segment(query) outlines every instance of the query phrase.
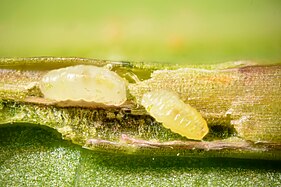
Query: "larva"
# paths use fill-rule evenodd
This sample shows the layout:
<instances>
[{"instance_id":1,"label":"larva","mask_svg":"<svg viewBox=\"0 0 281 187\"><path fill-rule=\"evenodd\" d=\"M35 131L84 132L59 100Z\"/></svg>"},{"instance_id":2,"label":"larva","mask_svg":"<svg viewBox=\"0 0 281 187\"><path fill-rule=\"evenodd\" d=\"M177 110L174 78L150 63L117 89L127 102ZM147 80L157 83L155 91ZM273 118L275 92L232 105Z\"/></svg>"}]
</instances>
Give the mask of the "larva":
<instances>
[{"instance_id":1,"label":"larva","mask_svg":"<svg viewBox=\"0 0 281 187\"><path fill-rule=\"evenodd\" d=\"M198 111L189 105L184 103L175 93L169 91L162 90L158 91L154 91L150 92L144 94L142 98L141 104L146 108L147 112L159 122L162 122L164 127L170 129L174 132L186 137L190 139L200 140L209 132L208 127L206 122Z\"/></svg>"},{"instance_id":2,"label":"larva","mask_svg":"<svg viewBox=\"0 0 281 187\"><path fill-rule=\"evenodd\" d=\"M88 65L77 65L50 71L46 74L43 77L39 84L39 87L45 98L46 98L58 101L64 101L68 100L75 101L83 100L87 102L93 102L102 103L108 105L113 105L117 106L120 105L126 101L126 82L119 75L114 72L104 68Z\"/></svg>"}]
</instances>

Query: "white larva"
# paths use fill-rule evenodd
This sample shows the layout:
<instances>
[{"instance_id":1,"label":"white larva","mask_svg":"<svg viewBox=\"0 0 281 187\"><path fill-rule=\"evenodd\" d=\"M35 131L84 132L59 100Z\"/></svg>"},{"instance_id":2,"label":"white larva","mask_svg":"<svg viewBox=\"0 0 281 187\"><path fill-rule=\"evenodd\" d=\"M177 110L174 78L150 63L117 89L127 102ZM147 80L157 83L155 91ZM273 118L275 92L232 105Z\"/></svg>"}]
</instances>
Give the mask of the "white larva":
<instances>
[{"instance_id":1,"label":"white larva","mask_svg":"<svg viewBox=\"0 0 281 187\"><path fill-rule=\"evenodd\" d=\"M57 101L65 101L69 100L74 101L78 101L82 100L88 102L92 102L101 103L107 105L113 105L118 106L126 101L126 82L119 75L114 72L104 68L88 65L77 65L50 71L45 75L43 77L39 84L39 87L45 98Z\"/></svg>"},{"instance_id":2,"label":"white larva","mask_svg":"<svg viewBox=\"0 0 281 187\"><path fill-rule=\"evenodd\" d=\"M201 140L209 131L208 127L206 122L198 111L189 105L184 103L175 93L168 91L162 90L154 91L146 93L143 96L141 104L145 107L148 113L155 118L158 122L162 122L164 127L170 129L174 132L186 137L190 139Z\"/></svg>"}]
</instances>

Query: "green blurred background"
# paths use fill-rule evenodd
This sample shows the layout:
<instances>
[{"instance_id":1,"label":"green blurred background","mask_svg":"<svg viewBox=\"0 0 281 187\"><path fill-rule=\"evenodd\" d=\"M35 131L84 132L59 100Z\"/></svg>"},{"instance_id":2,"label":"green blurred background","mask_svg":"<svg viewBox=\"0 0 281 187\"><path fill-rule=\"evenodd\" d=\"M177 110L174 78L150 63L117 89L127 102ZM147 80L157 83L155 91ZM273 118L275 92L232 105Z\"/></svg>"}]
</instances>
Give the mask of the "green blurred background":
<instances>
[{"instance_id":1,"label":"green blurred background","mask_svg":"<svg viewBox=\"0 0 281 187\"><path fill-rule=\"evenodd\" d=\"M1 0L0 5L0 57L56 56L68 56L85 57L115 60L179 63L215 63L236 60L254 60L264 63L281 62L281 0L237 0L233 1L215 0L211 1L183 0L174 1L156 0L132 1L128 0L116 1L81 0L83 1L55 0L42 1L36 0Z\"/></svg>"}]
</instances>

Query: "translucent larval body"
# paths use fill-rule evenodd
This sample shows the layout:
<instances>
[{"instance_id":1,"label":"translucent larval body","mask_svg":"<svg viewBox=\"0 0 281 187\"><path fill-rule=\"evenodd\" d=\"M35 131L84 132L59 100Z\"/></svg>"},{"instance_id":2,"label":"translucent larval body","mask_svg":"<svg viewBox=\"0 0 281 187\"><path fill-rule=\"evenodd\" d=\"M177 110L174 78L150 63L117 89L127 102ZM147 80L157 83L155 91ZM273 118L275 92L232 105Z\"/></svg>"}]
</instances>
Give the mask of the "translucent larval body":
<instances>
[{"instance_id":1,"label":"translucent larval body","mask_svg":"<svg viewBox=\"0 0 281 187\"><path fill-rule=\"evenodd\" d=\"M146 93L143 96L141 104L144 106L151 116L153 116L158 122L162 122L164 127L170 129L174 132L186 137L190 139L200 140L209 132L208 127L206 122L201 115L196 109L185 103L174 93L169 91L164 90L155 91Z\"/></svg>"},{"instance_id":2,"label":"translucent larval body","mask_svg":"<svg viewBox=\"0 0 281 187\"><path fill-rule=\"evenodd\" d=\"M44 96L46 98L58 101L67 101L65 100L77 101L82 100L88 102L93 102L102 103L108 105L113 105L117 106L120 105L126 101L126 82L119 75L114 72L104 68L88 65L77 65L50 71L46 74L43 77L39 84L40 89Z\"/></svg>"}]
</instances>

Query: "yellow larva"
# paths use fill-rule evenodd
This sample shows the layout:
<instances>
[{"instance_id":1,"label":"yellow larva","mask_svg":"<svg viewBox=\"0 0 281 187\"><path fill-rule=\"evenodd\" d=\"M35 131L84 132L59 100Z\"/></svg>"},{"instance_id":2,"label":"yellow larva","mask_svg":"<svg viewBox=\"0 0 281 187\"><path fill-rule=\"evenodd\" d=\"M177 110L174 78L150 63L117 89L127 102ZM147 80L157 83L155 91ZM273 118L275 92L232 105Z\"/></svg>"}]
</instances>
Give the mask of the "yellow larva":
<instances>
[{"instance_id":1,"label":"yellow larva","mask_svg":"<svg viewBox=\"0 0 281 187\"><path fill-rule=\"evenodd\" d=\"M184 103L175 93L169 91L162 90L158 91L154 91L146 93L143 96L141 104L145 107L149 114L155 118L158 122L162 122L164 127L170 129L174 132L186 137L190 139L200 140L209 132L208 127L206 122L198 111L189 105Z\"/></svg>"},{"instance_id":2,"label":"yellow larva","mask_svg":"<svg viewBox=\"0 0 281 187\"><path fill-rule=\"evenodd\" d=\"M40 89L44 96L46 98L58 101L67 101L65 100L77 101L82 100L88 102L93 102L102 103L108 105L113 105L117 106L120 105L126 101L126 81L114 72L104 68L88 65L77 65L50 71L43 77L39 84Z\"/></svg>"}]
</instances>

